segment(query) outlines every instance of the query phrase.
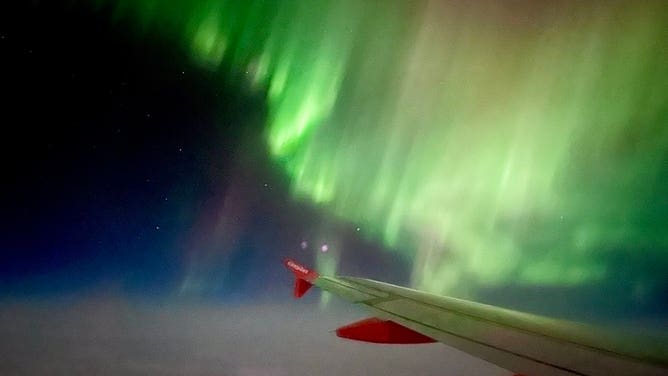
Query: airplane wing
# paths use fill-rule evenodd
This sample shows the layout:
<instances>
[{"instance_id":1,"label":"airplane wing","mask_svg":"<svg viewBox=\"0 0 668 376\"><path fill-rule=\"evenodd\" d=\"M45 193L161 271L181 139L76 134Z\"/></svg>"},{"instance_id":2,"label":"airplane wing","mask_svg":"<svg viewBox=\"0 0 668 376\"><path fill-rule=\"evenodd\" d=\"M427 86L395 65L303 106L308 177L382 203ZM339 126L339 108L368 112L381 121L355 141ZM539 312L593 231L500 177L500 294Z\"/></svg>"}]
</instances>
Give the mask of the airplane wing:
<instances>
[{"instance_id":1,"label":"airplane wing","mask_svg":"<svg viewBox=\"0 0 668 376\"><path fill-rule=\"evenodd\" d=\"M438 341L517 373L530 376L560 376L585 375L590 376L635 375L641 376L668 375L668 344L657 340L616 335L587 325L539 316L449 297L441 296L363 278L323 276L289 259L284 263L295 275L294 296L301 297L313 285L351 302L366 307L374 317L339 328L336 332L339 337L375 343L425 343Z\"/></svg>"}]
</instances>

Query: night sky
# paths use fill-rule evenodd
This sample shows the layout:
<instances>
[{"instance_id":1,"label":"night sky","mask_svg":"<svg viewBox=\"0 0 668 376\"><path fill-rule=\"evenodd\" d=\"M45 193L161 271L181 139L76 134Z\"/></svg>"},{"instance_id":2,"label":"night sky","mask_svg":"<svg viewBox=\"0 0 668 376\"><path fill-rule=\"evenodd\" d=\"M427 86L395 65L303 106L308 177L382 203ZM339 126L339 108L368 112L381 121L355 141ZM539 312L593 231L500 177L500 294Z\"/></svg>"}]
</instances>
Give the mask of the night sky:
<instances>
[{"instance_id":1,"label":"night sky","mask_svg":"<svg viewBox=\"0 0 668 376\"><path fill-rule=\"evenodd\" d=\"M302 1L148 0L69 0L0 5L2 164L0 250L0 374L76 373L273 375L408 374L504 374L503 370L440 345L409 347L368 346L337 339L330 331L366 315L363 311L315 291L301 301L291 301L292 279L280 262L290 256L325 273L361 276L541 314L661 335L668 332L668 28L665 2L489 2L318 1L317 5Z\"/></svg>"}]
</instances>

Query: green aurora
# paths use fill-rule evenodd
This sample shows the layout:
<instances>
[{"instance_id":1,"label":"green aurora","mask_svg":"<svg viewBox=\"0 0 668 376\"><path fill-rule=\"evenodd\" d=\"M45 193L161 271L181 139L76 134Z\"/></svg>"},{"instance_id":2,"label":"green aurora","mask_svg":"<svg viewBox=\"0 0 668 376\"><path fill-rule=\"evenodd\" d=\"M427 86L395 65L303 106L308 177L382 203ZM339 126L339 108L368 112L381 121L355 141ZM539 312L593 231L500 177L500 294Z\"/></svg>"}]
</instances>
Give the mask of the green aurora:
<instances>
[{"instance_id":1,"label":"green aurora","mask_svg":"<svg viewBox=\"0 0 668 376\"><path fill-rule=\"evenodd\" d=\"M96 0L94 7L113 7L116 22L128 22L140 33L152 32L180 44L202 68L219 72L266 96L268 111L266 134L268 151L289 177L295 198L310 201L361 230L360 234L413 261L413 287L439 293L475 294L477 287L508 284L579 285L613 279L627 259L664 271L668 265L668 13L665 1L569 1L366 1ZM665 283L660 274L633 269L623 276L632 280L642 297ZM337 266L331 255L319 256L319 266L332 273Z\"/></svg>"}]
</instances>

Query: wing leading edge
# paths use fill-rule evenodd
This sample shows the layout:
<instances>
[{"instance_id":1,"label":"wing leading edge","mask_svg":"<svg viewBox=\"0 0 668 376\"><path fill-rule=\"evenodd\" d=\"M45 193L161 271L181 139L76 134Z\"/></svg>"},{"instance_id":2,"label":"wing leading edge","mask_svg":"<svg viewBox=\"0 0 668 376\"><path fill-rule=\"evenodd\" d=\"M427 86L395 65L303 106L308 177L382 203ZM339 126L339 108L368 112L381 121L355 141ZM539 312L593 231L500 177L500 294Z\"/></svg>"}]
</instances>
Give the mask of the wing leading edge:
<instances>
[{"instance_id":1,"label":"wing leading edge","mask_svg":"<svg viewBox=\"0 0 668 376\"><path fill-rule=\"evenodd\" d=\"M377 319L368 322L391 322L388 327L396 324L424 337L422 341L386 341L382 343L423 343L433 339L517 373L539 376L585 375L590 376L633 375L643 376L668 375L668 345L664 342L642 338L616 335L586 325L519 312L459 299L441 296L367 279L348 277L321 276L291 260L286 260L285 265L292 270L296 277L295 296L301 280L368 309ZM362 334L373 328L366 327ZM383 333L389 332L388 328L383 328ZM359 322L340 329L347 329ZM347 338L358 339L353 336L343 336ZM372 340L368 342L383 342Z\"/></svg>"}]
</instances>

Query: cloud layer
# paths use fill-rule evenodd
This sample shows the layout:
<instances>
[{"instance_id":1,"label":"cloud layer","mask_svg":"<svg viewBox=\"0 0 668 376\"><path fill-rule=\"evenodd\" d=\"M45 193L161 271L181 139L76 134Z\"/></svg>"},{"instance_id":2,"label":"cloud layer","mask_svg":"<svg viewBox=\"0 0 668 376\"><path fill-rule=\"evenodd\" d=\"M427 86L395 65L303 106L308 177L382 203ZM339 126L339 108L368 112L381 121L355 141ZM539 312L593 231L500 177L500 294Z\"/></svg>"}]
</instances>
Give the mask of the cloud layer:
<instances>
[{"instance_id":1,"label":"cloud layer","mask_svg":"<svg viewBox=\"0 0 668 376\"><path fill-rule=\"evenodd\" d=\"M320 312L314 302L296 302L291 305L267 303L259 305L231 307L180 303L137 305L127 300L112 298L96 298L71 302L5 303L0 309L0 372L6 375L24 374L85 375L227 375L232 376L337 375L444 375L503 375L504 370L439 344L415 346L380 346L341 340L328 331L362 317L363 313L353 306L334 306L326 312Z\"/></svg>"}]
</instances>

